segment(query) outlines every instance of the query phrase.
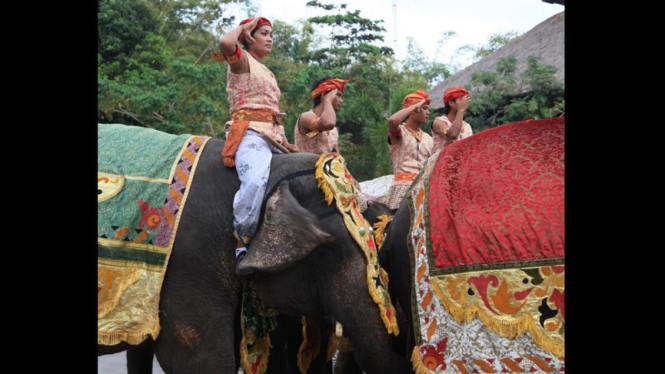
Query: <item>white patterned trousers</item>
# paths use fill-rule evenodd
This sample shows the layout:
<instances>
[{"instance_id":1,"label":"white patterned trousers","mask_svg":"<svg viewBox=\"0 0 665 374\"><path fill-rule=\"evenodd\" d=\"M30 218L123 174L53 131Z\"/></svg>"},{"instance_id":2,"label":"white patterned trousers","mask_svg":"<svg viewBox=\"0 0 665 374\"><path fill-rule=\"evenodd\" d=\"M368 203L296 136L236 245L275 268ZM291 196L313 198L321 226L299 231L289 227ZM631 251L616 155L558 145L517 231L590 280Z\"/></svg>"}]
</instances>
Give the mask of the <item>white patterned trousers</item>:
<instances>
[{"instance_id":1,"label":"white patterned trousers","mask_svg":"<svg viewBox=\"0 0 665 374\"><path fill-rule=\"evenodd\" d=\"M235 155L236 170L240 181L240 187L233 200L234 228L238 236L244 241L251 238L257 231L259 216L270 172L272 153L282 153L279 149L269 144L255 131L247 129Z\"/></svg>"}]
</instances>

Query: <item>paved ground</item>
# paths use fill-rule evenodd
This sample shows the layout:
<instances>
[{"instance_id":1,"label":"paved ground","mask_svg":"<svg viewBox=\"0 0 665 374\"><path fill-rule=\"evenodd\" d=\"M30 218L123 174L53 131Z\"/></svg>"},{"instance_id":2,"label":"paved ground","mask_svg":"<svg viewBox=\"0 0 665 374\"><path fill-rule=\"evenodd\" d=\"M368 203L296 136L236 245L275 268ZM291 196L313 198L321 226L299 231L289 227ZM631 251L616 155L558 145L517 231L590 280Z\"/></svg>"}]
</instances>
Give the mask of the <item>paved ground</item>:
<instances>
[{"instance_id":1,"label":"paved ground","mask_svg":"<svg viewBox=\"0 0 665 374\"><path fill-rule=\"evenodd\" d=\"M98 356L98 374L127 374L126 363L126 352L121 352L116 354L108 355ZM161 368L156 358L154 358L153 367L153 374L164 374L164 372Z\"/></svg>"},{"instance_id":2,"label":"paved ground","mask_svg":"<svg viewBox=\"0 0 665 374\"><path fill-rule=\"evenodd\" d=\"M98 374L127 374L126 363L126 352L121 352L116 354L110 355L98 356ZM154 358L153 365L153 374L165 374L161 368L156 358ZM242 369L238 370L238 374L244 374Z\"/></svg>"}]
</instances>

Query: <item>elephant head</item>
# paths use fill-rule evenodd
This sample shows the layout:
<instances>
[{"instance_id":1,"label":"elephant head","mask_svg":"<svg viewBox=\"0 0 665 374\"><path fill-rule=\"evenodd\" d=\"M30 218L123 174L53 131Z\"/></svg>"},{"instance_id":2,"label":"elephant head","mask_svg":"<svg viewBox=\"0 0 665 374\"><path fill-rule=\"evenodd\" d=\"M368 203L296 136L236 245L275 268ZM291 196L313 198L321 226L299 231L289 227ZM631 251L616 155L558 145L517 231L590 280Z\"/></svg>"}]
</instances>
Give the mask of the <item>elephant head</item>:
<instances>
[{"instance_id":1,"label":"elephant head","mask_svg":"<svg viewBox=\"0 0 665 374\"><path fill-rule=\"evenodd\" d=\"M335 207L327 204L314 176L314 167L318 157L311 154L279 155L274 157L262 220L245 257L238 267L238 274L249 274L265 305L276 310L280 313L294 316L315 315L330 317L342 324L354 347L357 361L363 370L368 373L412 372L408 361L392 352L390 337L382 320L379 308L370 295L368 289L365 256L346 228L342 215Z\"/></svg>"}]
</instances>

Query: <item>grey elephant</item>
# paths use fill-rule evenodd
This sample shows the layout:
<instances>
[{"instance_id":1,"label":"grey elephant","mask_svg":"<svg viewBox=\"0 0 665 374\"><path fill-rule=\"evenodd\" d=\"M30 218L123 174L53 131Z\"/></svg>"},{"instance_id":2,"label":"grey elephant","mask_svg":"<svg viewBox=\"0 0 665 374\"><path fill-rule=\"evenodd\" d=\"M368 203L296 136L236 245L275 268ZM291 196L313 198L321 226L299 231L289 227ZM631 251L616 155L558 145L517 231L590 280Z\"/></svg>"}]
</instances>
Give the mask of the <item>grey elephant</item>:
<instances>
[{"instance_id":1,"label":"grey elephant","mask_svg":"<svg viewBox=\"0 0 665 374\"><path fill-rule=\"evenodd\" d=\"M564 372L563 350L565 314L564 299L564 118L518 122L482 132L445 148L439 155L430 159L425 169L417 178L394 216L379 254L380 263L390 274L390 292L410 318L409 330L403 329L407 343L402 355L412 359L416 372L444 373L471 372Z\"/></svg>"},{"instance_id":2,"label":"grey elephant","mask_svg":"<svg viewBox=\"0 0 665 374\"><path fill-rule=\"evenodd\" d=\"M379 314L379 309L368 293L365 258L345 228L341 214L327 204L314 176L314 171L318 156L311 154L277 155L273 158L261 223L246 256L237 271L251 279L266 306L277 310L280 314L294 316L310 315L333 319L342 323L356 350L356 360L365 373L412 373L409 362L390 350L390 338ZM235 170L223 166L221 156L223 141L210 139L200 155L196 173L189 189L187 204L180 218L179 227L163 282L159 302L160 333L157 339L135 346L124 343L112 346L98 345L98 354L110 354L128 349L128 369L130 373L150 373L153 352L165 372L214 373L237 373L239 365L239 316L241 293L241 278L237 275L234 255L235 241L232 234L232 201L239 184ZM99 143L106 141L100 134Z\"/></svg>"}]
</instances>

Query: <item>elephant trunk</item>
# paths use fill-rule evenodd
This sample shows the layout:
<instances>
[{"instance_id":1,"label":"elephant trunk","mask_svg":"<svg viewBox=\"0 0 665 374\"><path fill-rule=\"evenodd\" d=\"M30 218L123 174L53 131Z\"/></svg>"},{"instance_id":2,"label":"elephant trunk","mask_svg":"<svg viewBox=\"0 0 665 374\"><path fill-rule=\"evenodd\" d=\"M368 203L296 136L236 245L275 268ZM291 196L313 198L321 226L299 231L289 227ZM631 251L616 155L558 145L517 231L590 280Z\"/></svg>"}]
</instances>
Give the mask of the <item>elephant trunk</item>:
<instances>
[{"instance_id":1,"label":"elephant trunk","mask_svg":"<svg viewBox=\"0 0 665 374\"><path fill-rule=\"evenodd\" d=\"M330 288L321 294L330 296L329 304L333 317L343 325L345 335L349 337L352 343L356 360L365 373L369 374L390 373L414 373L411 365L407 359L395 353L392 348L393 337L389 335L380 315L379 307L372 299L368 290L366 274L366 262L358 251L359 256L354 255L344 259L340 271L333 275L333 279L327 283Z\"/></svg>"}]
</instances>

